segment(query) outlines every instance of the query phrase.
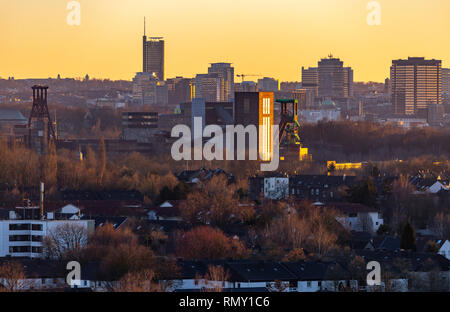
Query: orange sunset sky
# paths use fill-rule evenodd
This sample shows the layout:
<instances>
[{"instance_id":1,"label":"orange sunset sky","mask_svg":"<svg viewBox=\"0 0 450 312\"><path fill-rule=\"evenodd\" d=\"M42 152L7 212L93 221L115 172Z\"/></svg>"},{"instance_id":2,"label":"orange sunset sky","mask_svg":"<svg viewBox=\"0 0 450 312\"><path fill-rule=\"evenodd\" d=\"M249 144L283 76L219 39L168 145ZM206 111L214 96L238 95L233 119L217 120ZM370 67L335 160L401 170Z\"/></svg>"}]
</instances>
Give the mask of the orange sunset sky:
<instances>
[{"instance_id":1,"label":"orange sunset sky","mask_svg":"<svg viewBox=\"0 0 450 312\"><path fill-rule=\"evenodd\" d=\"M325 57L330 53L344 61L344 65L353 67L356 81L382 81L389 76L389 69L392 59L421 56L443 60L443 67L450 67L450 0L379 0L381 7L381 26L369 26L366 21L368 0L142 0L79 0L81 7L81 26L69 26L66 22L68 13L66 0L0 0L0 77L32 78L63 77L81 77L88 73L91 77L130 80L141 68L143 21L144 14L149 21L147 35L164 37L166 42L166 77L182 76L191 77L207 71L208 63L224 61L233 63L237 74L256 74L273 77L285 81L301 81L301 66L316 66L319 58Z\"/></svg>"}]
</instances>

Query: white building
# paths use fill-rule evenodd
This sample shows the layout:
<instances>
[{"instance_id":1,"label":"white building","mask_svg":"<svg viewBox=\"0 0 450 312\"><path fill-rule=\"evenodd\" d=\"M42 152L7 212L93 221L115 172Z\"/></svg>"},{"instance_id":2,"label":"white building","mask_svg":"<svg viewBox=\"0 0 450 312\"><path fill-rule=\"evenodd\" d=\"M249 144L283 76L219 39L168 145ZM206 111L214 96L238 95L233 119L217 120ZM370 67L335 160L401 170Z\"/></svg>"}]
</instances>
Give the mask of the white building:
<instances>
[{"instance_id":1,"label":"white building","mask_svg":"<svg viewBox=\"0 0 450 312\"><path fill-rule=\"evenodd\" d=\"M18 208L9 212L9 219L4 220L0 220L0 257L4 257L8 256L15 257L21 257L38 258L42 256L43 239L59 226L66 224L73 224L84 228L88 233L94 230L95 224L93 220L80 220L79 218L63 219L56 220L53 213L48 213L46 218L37 218L35 213L40 211L40 207L30 207L28 208ZM70 206L66 208L70 211Z\"/></svg>"},{"instance_id":2,"label":"white building","mask_svg":"<svg viewBox=\"0 0 450 312\"><path fill-rule=\"evenodd\" d=\"M376 209L365 206L360 204L352 203L331 203L326 205L326 208L330 208L335 209L338 213L338 217L336 219L339 223L347 229L351 231L362 232L376 232L378 229L384 222L382 215Z\"/></svg>"}]
</instances>

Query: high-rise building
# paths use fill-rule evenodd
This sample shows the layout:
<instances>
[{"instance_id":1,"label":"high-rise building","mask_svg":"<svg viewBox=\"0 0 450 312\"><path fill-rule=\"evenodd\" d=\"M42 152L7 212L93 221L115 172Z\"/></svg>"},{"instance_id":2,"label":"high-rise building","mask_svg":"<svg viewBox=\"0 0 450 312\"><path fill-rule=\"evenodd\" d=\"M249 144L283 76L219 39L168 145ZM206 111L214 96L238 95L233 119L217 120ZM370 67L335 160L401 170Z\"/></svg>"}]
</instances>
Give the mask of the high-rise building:
<instances>
[{"instance_id":1,"label":"high-rise building","mask_svg":"<svg viewBox=\"0 0 450 312\"><path fill-rule=\"evenodd\" d=\"M343 99L352 97L353 93L353 70L349 67L343 67L343 62L337 58L333 58L330 54L329 58L325 58L319 61L318 66L318 78L319 82L318 93L319 97L324 98Z\"/></svg>"},{"instance_id":2,"label":"high-rise building","mask_svg":"<svg viewBox=\"0 0 450 312\"><path fill-rule=\"evenodd\" d=\"M422 57L410 57L406 60L393 60L391 68L391 95L393 108L395 114L403 114L410 115L415 114L426 115L427 109L430 104L442 104L442 69L440 60L426 60Z\"/></svg>"},{"instance_id":3,"label":"high-rise building","mask_svg":"<svg viewBox=\"0 0 450 312\"><path fill-rule=\"evenodd\" d=\"M223 96L221 92L223 89L223 80L218 73L213 73L209 74L197 74L194 80L192 95L192 98L199 98L203 99L208 102L220 102Z\"/></svg>"},{"instance_id":4,"label":"high-rise building","mask_svg":"<svg viewBox=\"0 0 450 312\"><path fill-rule=\"evenodd\" d=\"M442 69L442 92L445 93L450 93L450 69Z\"/></svg>"},{"instance_id":5,"label":"high-rise building","mask_svg":"<svg viewBox=\"0 0 450 312\"><path fill-rule=\"evenodd\" d=\"M152 73L137 73L133 80L132 91L133 102L138 105L166 105L168 102L168 88L167 84L163 81L159 81Z\"/></svg>"},{"instance_id":6,"label":"high-rise building","mask_svg":"<svg viewBox=\"0 0 450 312\"><path fill-rule=\"evenodd\" d=\"M270 160L272 157L273 148L272 135L272 127L275 123L274 118L274 92L235 92L235 103L234 107L235 121L235 125L242 125L245 127L249 125L255 125L258 131L258 150L262 160Z\"/></svg>"},{"instance_id":7,"label":"high-rise building","mask_svg":"<svg viewBox=\"0 0 450 312\"><path fill-rule=\"evenodd\" d=\"M191 89L192 79L180 77L175 78L167 79L168 95L168 104L174 104L178 105L178 104L191 101Z\"/></svg>"},{"instance_id":8,"label":"high-rise building","mask_svg":"<svg viewBox=\"0 0 450 312\"><path fill-rule=\"evenodd\" d=\"M163 37L149 37L148 41L145 31L145 20L144 22L143 50L143 72L147 73L151 73L154 77L161 81L165 80L164 79L164 42Z\"/></svg>"},{"instance_id":9,"label":"high-rise building","mask_svg":"<svg viewBox=\"0 0 450 312\"><path fill-rule=\"evenodd\" d=\"M264 92L275 92L279 91L279 85L278 80L277 80L273 78L265 77L261 79L258 79L258 90Z\"/></svg>"},{"instance_id":10,"label":"high-rise building","mask_svg":"<svg viewBox=\"0 0 450 312\"><path fill-rule=\"evenodd\" d=\"M219 101L232 101L234 98L234 69L231 65L231 63L212 63L208 69L208 74L217 74L222 81L220 83Z\"/></svg>"},{"instance_id":11,"label":"high-rise building","mask_svg":"<svg viewBox=\"0 0 450 312\"><path fill-rule=\"evenodd\" d=\"M314 97L318 97L319 79L318 69L317 67L313 68L309 68L307 69L303 67L302 68L302 88L310 90L314 91L313 92Z\"/></svg>"}]
</instances>

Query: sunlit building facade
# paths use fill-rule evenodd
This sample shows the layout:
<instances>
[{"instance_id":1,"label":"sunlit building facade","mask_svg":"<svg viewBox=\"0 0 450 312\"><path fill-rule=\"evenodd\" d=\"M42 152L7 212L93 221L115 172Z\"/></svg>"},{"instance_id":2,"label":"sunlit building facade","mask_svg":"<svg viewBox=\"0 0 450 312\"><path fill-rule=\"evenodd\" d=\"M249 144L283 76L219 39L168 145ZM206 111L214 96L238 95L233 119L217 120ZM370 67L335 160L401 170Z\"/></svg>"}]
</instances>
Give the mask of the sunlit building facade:
<instances>
[{"instance_id":1,"label":"sunlit building facade","mask_svg":"<svg viewBox=\"0 0 450 312\"><path fill-rule=\"evenodd\" d=\"M232 101L234 98L234 69L231 65L231 63L212 63L208 69L208 74L217 74L220 79L221 79L219 88L219 101Z\"/></svg>"},{"instance_id":2,"label":"sunlit building facade","mask_svg":"<svg viewBox=\"0 0 450 312\"><path fill-rule=\"evenodd\" d=\"M235 92L235 102L234 106L235 122L236 125L242 125L246 127L253 124L258 130L258 149L261 160L267 161L271 160L273 151L272 132L273 131L272 127L275 123L274 116L274 92Z\"/></svg>"},{"instance_id":3,"label":"sunlit building facade","mask_svg":"<svg viewBox=\"0 0 450 312\"><path fill-rule=\"evenodd\" d=\"M143 72L147 73L151 73L154 77L161 81L165 80L164 71L164 49L165 43L162 37L150 37L148 41L146 36L144 32L143 41Z\"/></svg>"},{"instance_id":4,"label":"sunlit building facade","mask_svg":"<svg viewBox=\"0 0 450 312\"><path fill-rule=\"evenodd\" d=\"M441 60L426 60L423 58L411 57L406 60L393 60L391 68L391 93L393 109L395 114L407 115L426 114L429 104L442 104L442 64Z\"/></svg>"}]
</instances>

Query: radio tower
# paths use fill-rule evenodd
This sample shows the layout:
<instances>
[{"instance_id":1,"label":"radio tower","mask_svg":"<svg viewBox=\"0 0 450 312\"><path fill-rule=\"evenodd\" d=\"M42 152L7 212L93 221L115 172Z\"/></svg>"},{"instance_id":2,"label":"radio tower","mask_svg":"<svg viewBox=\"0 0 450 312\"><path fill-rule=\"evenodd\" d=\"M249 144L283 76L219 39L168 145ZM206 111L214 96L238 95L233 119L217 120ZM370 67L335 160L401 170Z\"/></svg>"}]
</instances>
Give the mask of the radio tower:
<instances>
[{"instance_id":1,"label":"radio tower","mask_svg":"<svg viewBox=\"0 0 450 312\"><path fill-rule=\"evenodd\" d=\"M50 142L56 143L56 136L49 112L47 102L47 94L48 86L38 86L36 85L32 87L33 93L33 104L28 123L29 133L29 148L34 150L41 155L46 154L47 147Z\"/></svg>"}]
</instances>

